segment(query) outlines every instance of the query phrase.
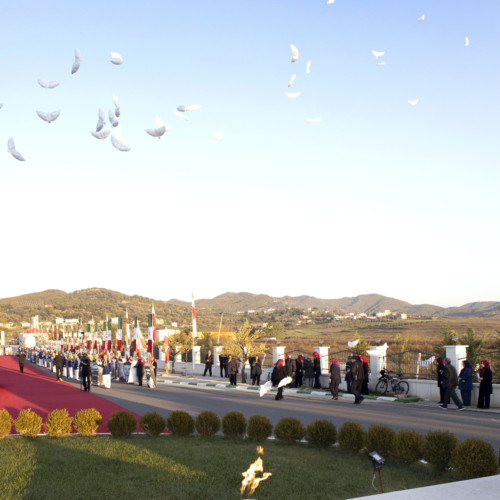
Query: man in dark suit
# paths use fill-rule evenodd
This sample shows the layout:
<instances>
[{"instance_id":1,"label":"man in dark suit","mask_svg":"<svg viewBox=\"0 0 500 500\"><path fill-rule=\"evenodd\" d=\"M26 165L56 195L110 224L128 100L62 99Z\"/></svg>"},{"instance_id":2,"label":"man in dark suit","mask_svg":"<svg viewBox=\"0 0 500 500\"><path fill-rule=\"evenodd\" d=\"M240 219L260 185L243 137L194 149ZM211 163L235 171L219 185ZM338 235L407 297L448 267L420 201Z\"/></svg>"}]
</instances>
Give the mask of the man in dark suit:
<instances>
[{"instance_id":1,"label":"man in dark suit","mask_svg":"<svg viewBox=\"0 0 500 500\"><path fill-rule=\"evenodd\" d=\"M220 373L220 377L223 378L227 378L228 374L227 366L228 358L226 355L222 354L219 357Z\"/></svg>"},{"instance_id":2,"label":"man in dark suit","mask_svg":"<svg viewBox=\"0 0 500 500\"><path fill-rule=\"evenodd\" d=\"M55 357L54 359L56 368L56 373L57 381L62 381L64 357L60 351L59 351Z\"/></svg>"},{"instance_id":3,"label":"man in dark suit","mask_svg":"<svg viewBox=\"0 0 500 500\"><path fill-rule=\"evenodd\" d=\"M82 381L84 389L84 391L90 391L91 381L91 362L87 354L88 353L84 353L81 360L80 364Z\"/></svg>"},{"instance_id":4,"label":"man in dark suit","mask_svg":"<svg viewBox=\"0 0 500 500\"><path fill-rule=\"evenodd\" d=\"M25 359L26 355L24 351L25 350L20 349L18 354L19 358L19 362L20 372L23 373Z\"/></svg>"},{"instance_id":5,"label":"man in dark suit","mask_svg":"<svg viewBox=\"0 0 500 500\"><path fill-rule=\"evenodd\" d=\"M212 367L214 360L214 358L211 350L208 350L208 352L205 359L205 369L203 375L204 376L206 376L207 369L209 372L210 377L212 377Z\"/></svg>"}]
</instances>

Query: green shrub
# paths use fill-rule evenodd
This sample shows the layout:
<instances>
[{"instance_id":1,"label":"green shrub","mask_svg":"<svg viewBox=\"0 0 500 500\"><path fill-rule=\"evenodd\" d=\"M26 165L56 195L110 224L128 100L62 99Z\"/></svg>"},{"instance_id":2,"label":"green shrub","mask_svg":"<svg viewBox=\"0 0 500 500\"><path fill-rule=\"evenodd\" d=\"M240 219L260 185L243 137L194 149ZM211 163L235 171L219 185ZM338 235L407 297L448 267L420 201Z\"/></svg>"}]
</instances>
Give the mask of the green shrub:
<instances>
[{"instance_id":1,"label":"green shrub","mask_svg":"<svg viewBox=\"0 0 500 500\"><path fill-rule=\"evenodd\" d=\"M165 430L166 424L165 419L161 415L156 412L149 412L142 416L139 423L141 428L147 435L152 436L157 436L161 434Z\"/></svg>"},{"instance_id":2,"label":"green shrub","mask_svg":"<svg viewBox=\"0 0 500 500\"><path fill-rule=\"evenodd\" d=\"M302 424L298 419L290 417L284 417L277 423L274 429L274 434L277 439L286 443L290 444L301 440L305 435L306 430Z\"/></svg>"},{"instance_id":3,"label":"green shrub","mask_svg":"<svg viewBox=\"0 0 500 500\"><path fill-rule=\"evenodd\" d=\"M219 417L216 413L207 410L202 412L197 416L195 424L197 432L204 437L212 437L220 430L221 426L221 422Z\"/></svg>"},{"instance_id":4,"label":"green shrub","mask_svg":"<svg viewBox=\"0 0 500 500\"><path fill-rule=\"evenodd\" d=\"M12 426L12 419L9 413L6 409L2 409L0 412L0 439L1 439L10 434Z\"/></svg>"},{"instance_id":5,"label":"green shrub","mask_svg":"<svg viewBox=\"0 0 500 500\"><path fill-rule=\"evenodd\" d=\"M118 411L111 415L107 422L107 426L112 435L122 437L129 436L136 430L137 426L137 421L135 417L130 413L126 411Z\"/></svg>"},{"instance_id":6,"label":"green shrub","mask_svg":"<svg viewBox=\"0 0 500 500\"><path fill-rule=\"evenodd\" d=\"M42 418L38 415L30 410L32 409L29 408L20 412L17 418L14 423L16 431L20 434L27 437L35 437L41 432L42 424Z\"/></svg>"},{"instance_id":7,"label":"green shrub","mask_svg":"<svg viewBox=\"0 0 500 500\"><path fill-rule=\"evenodd\" d=\"M422 458L422 446L424 438L422 434L412 430L401 430L396 435L394 442L394 454L397 459L407 464L415 462Z\"/></svg>"},{"instance_id":8,"label":"green shrub","mask_svg":"<svg viewBox=\"0 0 500 500\"><path fill-rule=\"evenodd\" d=\"M308 442L317 446L324 447L328 447L332 445L336 442L337 437L337 433L335 425L331 422L327 420L316 420L308 425L306 429L306 438Z\"/></svg>"},{"instance_id":9,"label":"green shrub","mask_svg":"<svg viewBox=\"0 0 500 500\"><path fill-rule=\"evenodd\" d=\"M57 409L49 413L45 422L45 430L47 434L51 437L61 437L69 435L72 431L72 423L73 419L68 413L67 409Z\"/></svg>"},{"instance_id":10,"label":"green shrub","mask_svg":"<svg viewBox=\"0 0 500 500\"><path fill-rule=\"evenodd\" d=\"M83 409L77 412L74 419L73 423L76 431L78 432L83 436L94 436L99 428L102 422L102 416L99 411L93 408Z\"/></svg>"},{"instance_id":11,"label":"green shrub","mask_svg":"<svg viewBox=\"0 0 500 500\"><path fill-rule=\"evenodd\" d=\"M268 438L272 435L273 430L273 426L270 420L267 416L257 415L249 417L247 433L249 438L260 441L264 440Z\"/></svg>"},{"instance_id":12,"label":"green shrub","mask_svg":"<svg viewBox=\"0 0 500 500\"><path fill-rule=\"evenodd\" d=\"M364 442L365 446L369 452L373 451L377 451L382 457L387 458L393 454L394 442L396 434L394 430L383 424L372 424L369 428L365 435L365 440Z\"/></svg>"},{"instance_id":13,"label":"green shrub","mask_svg":"<svg viewBox=\"0 0 500 500\"><path fill-rule=\"evenodd\" d=\"M430 431L424 438L422 449L424 460L431 464L437 471L443 471L448 468L451 456L458 443L457 438L451 433L447 431Z\"/></svg>"},{"instance_id":14,"label":"green shrub","mask_svg":"<svg viewBox=\"0 0 500 500\"><path fill-rule=\"evenodd\" d=\"M247 426L246 417L240 412L234 411L226 414L222 419L222 431L225 437L234 438L243 438L246 432Z\"/></svg>"},{"instance_id":15,"label":"green shrub","mask_svg":"<svg viewBox=\"0 0 500 500\"><path fill-rule=\"evenodd\" d=\"M187 412L178 410L180 411L173 411L170 415L167 420L167 426L170 431L175 435L182 436L186 436L193 433L194 429L194 423L193 419Z\"/></svg>"},{"instance_id":16,"label":"green shrub","mask_svg":"<svg viewBox=\"0 0 500 500\"><path fill-rule=\"evenodd\" d=\"M364 435L365 433L363 429L358 423L352 422L346 422L340 427L337 438L339 443L339 446L342 450L357 453L362 449L364 441Z\"/></svg>"},{"instance_id":17,"label":"green shrub","mask_svg":"<svg viewBox=\"0 0 500 500\"><path fill-rule=\"evenodd\" d=\"M498 473L498 459L491 444L476 438L470 438L457 445L451 456L450 466L456 469L456 475L461 479L470 479L494 475Z\"/></svg>"}]
</instances>

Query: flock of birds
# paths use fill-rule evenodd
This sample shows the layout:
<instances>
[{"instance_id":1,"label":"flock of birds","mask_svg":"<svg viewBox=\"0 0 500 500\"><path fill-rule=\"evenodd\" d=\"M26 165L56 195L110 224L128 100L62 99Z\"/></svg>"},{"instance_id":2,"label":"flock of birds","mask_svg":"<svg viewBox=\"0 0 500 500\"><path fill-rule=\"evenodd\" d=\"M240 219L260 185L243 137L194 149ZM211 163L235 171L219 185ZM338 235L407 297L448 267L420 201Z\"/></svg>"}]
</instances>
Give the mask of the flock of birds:
<instances>
[{"instance_id":1,"label":"flock of birds","mask_svg":"<svg viewBox=\"0 0 500 500\"><path fill-rule=\"evenodd\" d=\"M98 119L95 131L90 132L96 139L104 141L109 137L112 144L119 151L126 152L132 149L124 142L119 121L120 113L120 107L118 97L113 95L114 109L110 109L107 116L110 128L104 129L106 122L106 115L102 109L98 109ZM172 128L156 116L155 127L146 129L146 133L155 138L160 138ZM189 105L180 105L173 114L178 118L189 121L190 117L185 114L197 111L202 107L196 103ZM62 111L58 110L49 112L36 110L37 114L41 119L49 124L59 118ZM24 157L16 149L13 138L8 139L8 151L16 160L25 161ZM79 49L76 49L71 74L75 74L80 68L82 60L82 55ZM38 84L45 89L53 89L59 86L61 82L38 79ZM378 66L386 66L386 61L380 59L385 55L385 51L371 50ZM111 52L110 62L114 65L122 65L123 59L118 52ZM291 56L291 62L295 63L299 58L299 51L295 45L290 44ZM221 129L209 135L216 140L222 140L224 135ZM300 92L288 92L284 93L287 98L293 100L300 96ZM317 123L321 122L321 117L304 119L307 124ZM288 83L288 88L292 87L297 76L294 72ZM311 74L311 60L307 60L305 74ZM419 98L407 100L410 106L417 106ZM422 15L416 20L423 23L426 15ZM469 47L469 38L465 37L465 47ZM336 0L328 0L327 5L333 5ZM1 109L4 104L0 104Z\"/></svg>"}]
</instances>

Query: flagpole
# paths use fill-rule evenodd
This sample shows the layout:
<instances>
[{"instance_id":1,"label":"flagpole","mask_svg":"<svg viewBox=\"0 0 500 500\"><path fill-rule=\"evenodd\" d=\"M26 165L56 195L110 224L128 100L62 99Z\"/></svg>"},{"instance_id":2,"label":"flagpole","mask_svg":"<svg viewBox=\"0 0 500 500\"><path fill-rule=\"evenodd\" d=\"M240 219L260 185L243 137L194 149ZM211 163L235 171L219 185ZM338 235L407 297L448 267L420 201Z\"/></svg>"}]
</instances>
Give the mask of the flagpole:
<instances>
[{"instance_id":1,"label":"flagpole","mask_svg":"<svg viewBox=\"0 0 500 500\"><path fill-rule=\"evenodd\" d=\"M197 336L196 312L195 307L194 297L194 293L192 291L192 318L193 334L192 363L192 368L193 378L195 375L195 349L194 349ZM187 368L186 371L187 373Z\"/></svg>"},{"instance_id":2,"label":"flagpole","mask_svg":"<svg viewBox=\"0 0 500 500\"><path fill-rule=\"evenodd\" d=\"M223 313L222 311L221 316L218 335L217 345L220 345L220 337L221 329L223 318Z\"/></svg>"}]
</instances>

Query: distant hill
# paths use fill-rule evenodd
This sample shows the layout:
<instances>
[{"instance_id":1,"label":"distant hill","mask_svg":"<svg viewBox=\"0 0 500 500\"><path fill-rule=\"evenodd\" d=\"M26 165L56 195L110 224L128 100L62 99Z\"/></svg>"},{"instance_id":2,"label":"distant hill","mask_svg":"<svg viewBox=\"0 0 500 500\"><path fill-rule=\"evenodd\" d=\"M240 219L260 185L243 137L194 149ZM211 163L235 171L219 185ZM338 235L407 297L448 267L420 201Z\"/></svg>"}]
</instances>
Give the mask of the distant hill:
<instances>
[{"instance_id":1,"label":"distant hill","mask_svg":"<svg viewBox=\"0 0 500 500\"><path fill-rule=\"evenodd\" d=\"M236 312L296 309L316 308L321 311L364 313L369 314L387 310L415 315L452 317L459 316L500 317L500 302L474 302L458 307L444 308L428 304L414 305L407 302L377 294L368 294L337 299L321 299L310 296L286 296L277 298L268 295L243 292L238 293L228 292L211 299L200 299L196 301L197 309L205 313L198 315L200 328L215 328L218 324L218 315L222 312L229 315L234 314L233 324L243 319ZM106 317L124 316L127 308L131 322L136 315L142 323L151 311L151 306L153 299L136 295L130 296L115 291L99 288L90 288L69 293L59 290L49 290L10 298L0 299L0 322L14 322L29 321L32 316L39 315L41 320L54 321L55 317L74 318L81 318L84 323L93 318L101 321ZM176 322L180 325L191 325L191 311L189 302L173 299L168 301L154 301L156 314L159 319Z\"/></svg>"}]
</instances>

